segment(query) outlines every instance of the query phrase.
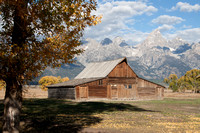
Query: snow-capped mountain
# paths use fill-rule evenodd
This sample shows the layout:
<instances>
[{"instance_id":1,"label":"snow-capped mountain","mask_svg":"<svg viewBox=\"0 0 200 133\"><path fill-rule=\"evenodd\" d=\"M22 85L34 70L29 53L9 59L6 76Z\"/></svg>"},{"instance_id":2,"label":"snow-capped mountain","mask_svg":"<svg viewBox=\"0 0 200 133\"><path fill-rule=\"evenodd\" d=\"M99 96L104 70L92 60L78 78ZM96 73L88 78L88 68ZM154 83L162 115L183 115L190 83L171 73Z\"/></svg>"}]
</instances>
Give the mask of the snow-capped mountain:
<instances>
[{"instance_id":1,"label":"snow-capped mountain","mask_svg":"<svg viewBox=\"0 0 200 133\"><path fill-rule=\"evenodd\" d=\"M87 39L87 41L88 43L81 46L79 47L82 49L84 49L84 51L81 55L77 57L77 60L83 64L84 65L85 65L89 62L95 62L100 61L109 60L122 57L131 57L135 55L133 54L138 53L135 51L137 51L134 47L123 45L123 46L121 45L122 43L125 44L125 42L121 37L117 37L112 40L112 43L106 44L99 43L95 40L91 39Z\"/></svg>"},{"instance_id":2,"label":"snow-capped mountain","mask_svg":"<svg viewBox=\"0 0 200 133\"><path fill-rule=\"evenodd\" d=\"M162 79L168 77L172 72L180 76L184 75L186 71L190 70L195 68L200 69L200 43L191 44L184 40L179 37L175 38L171 40L166 40L162 35L159 30L156 30L149 34L149 35L143 42L134 46L129 46L123 38L119 37L113 38L115 39L106 38L100 42L93 39L88 39L81 41L84 43L78 48L84 49L84 52L80 55L76 57L77 63L69 65L65 64L58 69L47 68L44 72L43 76L47 75L60 76L62 77L67 76L71 79L75 77L84 67L87 63L91 62L95 62L109 60L123 57L127 57L129 64L136 73L140 76L144 78L151 79Z\"/></svg>"},{"instance_id":3,"label":"snow-capped mountain","mask_svg":"<svg viewBox=\"0 0 200 133\"><path fill-rule=\"evenodd\" d=\"M200 43L190 44L184 40L179 37L175 38L171 40L166 40L162 35L159 30L154 30L143 42L135 46L129 46L121 37L117 37L112 40L108 38L106 38L100 43L92 39L88 39L85 41L89 42L79 47L85 50L84 53L77 57L77 60L84 65L90 62L104 61L107 60L114 59L122 57L127 57L130 65L137 74L145 78L154 79L166 78L169 74L174 73L180 76L184 74L187 71L194 68L200 68Z\"/></svg>"}]
</instances>

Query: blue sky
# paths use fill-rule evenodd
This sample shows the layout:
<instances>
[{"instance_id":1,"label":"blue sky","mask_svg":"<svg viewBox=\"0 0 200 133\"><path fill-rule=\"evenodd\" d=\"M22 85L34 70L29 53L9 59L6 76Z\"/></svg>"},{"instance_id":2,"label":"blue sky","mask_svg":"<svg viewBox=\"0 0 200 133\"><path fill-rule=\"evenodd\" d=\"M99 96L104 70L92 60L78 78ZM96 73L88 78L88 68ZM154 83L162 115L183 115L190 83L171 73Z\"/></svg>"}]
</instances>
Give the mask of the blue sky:
<instances>
[{"instance_id":1,"label":"blue sky","mask_svg":"<svg viewBox=\"0 0 200 133\"><path fill-rule=\"evenodd\" d=\"M97 10L92 13L99 15L103 15L102 22L96 26L87 28L84 35L85 38L91 38L100 41L105 38L108 37L112 39L118 36L122 37L127 42L130 44L137 44L143 41L147 36L151 32L156 29L159 29L163 36L168 40L172 39L176 37L180 37L185 40L189 42L200 42L200 0L98 0L98 5Z\"/></svg>"}]
</instances>

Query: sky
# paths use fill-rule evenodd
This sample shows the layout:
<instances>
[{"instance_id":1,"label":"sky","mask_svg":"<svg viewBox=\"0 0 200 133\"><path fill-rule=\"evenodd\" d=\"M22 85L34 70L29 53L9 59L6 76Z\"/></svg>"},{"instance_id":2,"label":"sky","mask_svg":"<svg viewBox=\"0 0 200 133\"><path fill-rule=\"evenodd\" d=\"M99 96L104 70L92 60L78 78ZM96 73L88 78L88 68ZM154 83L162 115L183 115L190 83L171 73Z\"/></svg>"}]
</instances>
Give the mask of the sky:
<instances>
[{"instance_id":1,"label":"sky","mask_svg":"<svg viewBox=\"0 0 200 133\"><path fill-rule=\"evenodd\" d=\"M95 26L87 28L84 33L84 38L91 38L101 42L104 38L108 38L113 39L118 36L122 37L128 44L133 45L140 43L147 37L149 33L158 28L165 39L170 40L177 37L179 37L191 43L194 42L200 42L200 0L97 0L97 10L92 13L99 16L103 14L102 22Z\"/></svg>"}]
</instances>

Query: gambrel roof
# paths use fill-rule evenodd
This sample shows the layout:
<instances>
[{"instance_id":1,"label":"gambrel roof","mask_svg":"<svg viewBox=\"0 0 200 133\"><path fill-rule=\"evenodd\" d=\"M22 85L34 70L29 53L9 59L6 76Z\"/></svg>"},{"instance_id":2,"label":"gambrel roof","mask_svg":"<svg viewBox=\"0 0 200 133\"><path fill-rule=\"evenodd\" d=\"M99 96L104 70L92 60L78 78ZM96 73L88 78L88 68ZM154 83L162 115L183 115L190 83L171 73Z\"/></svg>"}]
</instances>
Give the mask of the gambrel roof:
<instances>
[{"instance_id":1,"label":"gambrel roof","mask_svg":"<svg viewBox=\"0 0 200 133\"><path fill-rule=\"evenodd\" d=\"M91 78L105 77L120 63L125 60L127 63L127 59L125 58L122 58L118 59L109 61L99 62L89 63L83 71L74 78L76 79Z\"/></svg>"}]
</instances>

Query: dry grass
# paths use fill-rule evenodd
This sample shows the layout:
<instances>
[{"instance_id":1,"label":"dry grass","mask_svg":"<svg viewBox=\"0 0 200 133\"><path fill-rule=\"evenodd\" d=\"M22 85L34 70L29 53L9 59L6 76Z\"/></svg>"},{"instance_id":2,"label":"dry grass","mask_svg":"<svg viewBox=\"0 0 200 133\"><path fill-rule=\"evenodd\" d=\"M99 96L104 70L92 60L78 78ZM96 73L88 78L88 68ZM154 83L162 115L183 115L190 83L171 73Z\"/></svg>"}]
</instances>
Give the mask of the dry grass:
<instances>
[{"instance_id":1,"label":"dry grass","mask_svg":"<svg viewBox=\"0 0 200 133\"><path fill-rule=\"evenodd\" d=\"M200 94L193 94L171 93L165 94L165 99L160 101L155 100L153 101L107 101L85 102L78 102L62 100L44 99L28 99L24 101L23 111L21 119L21 125L22 129L21 132L34 132L38 133L43 132L72 132L76 133L81 132L100 133L104 132L109 133L173 133L200 133ZM0 100L0 111L1 117L3 113L3 104ZM0 118L0 133L2 126L2 117Z\"/></svg>"},{"instance_id":2,"label":"dry grass","mask_svg":"<svg viewBox=\"0 0 200 133\"><path fill-rule=\"evenodd\" d=\"M23 92L23 97L26 98L44 98L42 99L47 98L48 98L48 91L45 91L41 89L25 89ZM1 91L0 89L0 99L4 99L5 92L6 91L2 89Z\"/></svg>"},{"instance_id":3,"label":"dry grass","mask_svg":"<svg viewBox=\"0 0 200 133\"><path fill-rule=\"evenodd\" d=\"M164 94L165 98L169 98L180 99L196 99L200 98L200 93L186 93L175 92L171 93L166 93Z\"/></svg>"}]
</instances>

